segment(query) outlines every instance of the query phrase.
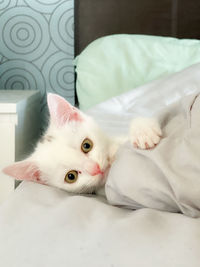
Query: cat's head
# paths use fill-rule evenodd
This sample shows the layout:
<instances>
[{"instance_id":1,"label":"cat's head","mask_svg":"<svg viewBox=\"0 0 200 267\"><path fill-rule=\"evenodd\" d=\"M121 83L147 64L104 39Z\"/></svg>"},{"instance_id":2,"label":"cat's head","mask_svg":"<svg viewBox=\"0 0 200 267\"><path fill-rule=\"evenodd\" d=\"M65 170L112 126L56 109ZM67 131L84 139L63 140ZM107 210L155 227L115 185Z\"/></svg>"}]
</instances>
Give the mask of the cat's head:
<instances>
[{"instance_id":1,"label":"cat's head","mask_svg":"<svg viewBox=\"0 0 200 267\"><path fill-rule=\"evenodd\" d=\"M69 191L67 192L85 193L92 192L97 188L101 186L105 183L105 173L109 167L110 162L109 155L109 141L92 118L86 115L71 105L63 98L54 94L48 94L48 104L50 116L50 121L49 126L45 134L38 143L33 154L30 157L23 161L18 162L10 166L6 167L3 172L19 180L28 180L50 185Z\"/></svg>"}]
</instances>

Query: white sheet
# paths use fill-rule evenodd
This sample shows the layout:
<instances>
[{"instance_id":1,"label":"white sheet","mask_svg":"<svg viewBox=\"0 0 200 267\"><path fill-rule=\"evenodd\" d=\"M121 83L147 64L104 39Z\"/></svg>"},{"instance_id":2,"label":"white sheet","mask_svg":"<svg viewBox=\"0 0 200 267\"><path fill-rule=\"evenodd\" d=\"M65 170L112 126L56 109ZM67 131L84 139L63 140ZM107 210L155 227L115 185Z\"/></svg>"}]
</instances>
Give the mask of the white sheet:
<instances>
[{"instance_id":1,"label":"white sheet","mask_svg":"<svg viewBox=\"0 0 200 267\"><path fill-rule=\"evenodd\" d=\"M151 267L199 267L200 261L200 220L190 218L180 214L169 213L148 209L143 209L135 211L120 208L108 205L104 197L71 195L63 191L46 186L29 182L23 182L11 197L0 208L0 266L5 267L67 267L120 267L124 266ZM178 98L182 95L196 91L200 88L200 66L195 66L185 72L180 82L177 75L172 77L172 87L159 81L140 88L122 96L116 98L93 109L89 112L98 117L101 125L111 133L125 126L132 115L151 113ZM176 86L179 87L180 83L182 87L177 90ZM117 119L114 124L113 118Z\"/></svg>"}]
</instances>

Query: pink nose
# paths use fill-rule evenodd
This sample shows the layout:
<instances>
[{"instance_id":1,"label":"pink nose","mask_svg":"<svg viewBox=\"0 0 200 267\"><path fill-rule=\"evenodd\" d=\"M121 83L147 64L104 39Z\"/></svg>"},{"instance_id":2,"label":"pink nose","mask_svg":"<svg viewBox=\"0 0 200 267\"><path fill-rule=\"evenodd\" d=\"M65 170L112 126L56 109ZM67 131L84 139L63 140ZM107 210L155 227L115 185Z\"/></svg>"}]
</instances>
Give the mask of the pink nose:
<instances>
[{"instance_id":1,"label":"pink nose","mask_svg":"<svg viewBox=\"0 0 200 267\"><path fill-rule=\"evenodd\" d=\"M103 173L100 168L99 164L95 163L97 164L94 164L92 170L90 171L90 175L94 176L98 174L102 174L103 176Z\"/></svg>"}]
</instances>

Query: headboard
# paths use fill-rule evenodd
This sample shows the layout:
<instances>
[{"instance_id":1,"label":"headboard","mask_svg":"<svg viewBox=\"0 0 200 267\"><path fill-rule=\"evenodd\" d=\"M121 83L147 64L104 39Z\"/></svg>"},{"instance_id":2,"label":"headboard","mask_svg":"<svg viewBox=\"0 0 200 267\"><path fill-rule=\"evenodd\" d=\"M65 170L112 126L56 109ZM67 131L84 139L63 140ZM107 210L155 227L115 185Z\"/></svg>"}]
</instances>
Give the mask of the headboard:
<instances>
[{"instance_id":1,"label":"headboard","mask_svg":"<svg viewBox=\"0 0 200 267\"><path fill-rule=\"evenodd\" d=\"M106 35L123 33L134 34L145 34L176 37L181 38L193 38L200 39L200 0L128 0L75 0L75 55L77 55L92 41L98 38Z\"/></svg>"}]
</instances>

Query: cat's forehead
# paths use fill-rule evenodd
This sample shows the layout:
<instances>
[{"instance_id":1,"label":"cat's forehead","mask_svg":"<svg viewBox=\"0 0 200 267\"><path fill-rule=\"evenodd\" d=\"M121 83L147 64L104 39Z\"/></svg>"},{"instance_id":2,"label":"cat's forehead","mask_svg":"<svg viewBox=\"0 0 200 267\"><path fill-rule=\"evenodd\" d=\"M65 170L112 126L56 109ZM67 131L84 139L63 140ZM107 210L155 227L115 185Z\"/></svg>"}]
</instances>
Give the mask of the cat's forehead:
<instances>
[{"instance_id":1,"label":"cat's forehead","mask_svg":"<svg viewBox=\"0 0 200 267\"><path fill-rule=\"evenodd\" d=\"M48 137L49 136L52 136L58 139L63 139L72 143L78 141L80 142L82 138L91 136L92 137L98 137L100 134L100 130L98 126L92 119L88 118L83 121L79 122L74 122L74 121L67 123L61 127L57 127L56 125L52 124L50 126L47 132Z\"/></svg>"},{"instance_id":2,"label":"cat's forehead","mask_svg":"<svg viewBox=\"0 0 200 267\"><path fill-rule=\"evenodd\" d=\"M67 138L63 138L49 135L45 135L39 143L36 149L34 154L34 158L39 162L46 165L51 167L56 166L67 165L65 164L70 165L76 163L77 159L81 162L85 160L85 156L82 152L81 150L81 146L80 142L74 142L75 138L72 140L68 140Z\"/></svg>"},{"instance_id":3,"label":"cat's forehead","mask_svg":"<svg viewBox=\"0 0 200 267\"><path fill-rule=\"evenodd\" d=\"M93 149L90 154L94 157L105 147L105 139L98 126L90 122L89 124L81 122L79 123L68 123L61 127L57 127L51 124L46 133L39 142L37 147L35 151L36 156L41 159L42 158L50 159L53 163L58 163L63 161L69 163L76 161L78 159L86 157L86 156L82 151L81 144L82 146L83 141L87 138L91 140L93 144Z\"/></svg>"},{"instance_id":4,"label":"cat's forehead","mask_svg":"<svg viewBox=\"0 0 200 267\"><path fill-rule=\"evenodd\" d=\"M49 152L53 153L57 153L59 151L65 151L65 153L69 153L69 154L73 152L75 149L77 153L81 151L81 145L85 138L90 138L94 143L98 140L96 132L99 132L93 127L85 123L68 123L62 127L57 127L54 125L50 125L46 133L41 139L38 146L39 150L41 150L44 154Z\"/></svg>"}]
</instances>

